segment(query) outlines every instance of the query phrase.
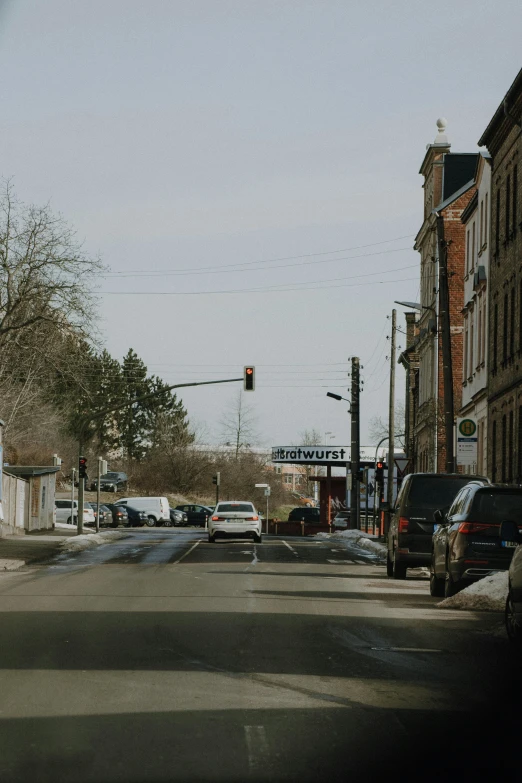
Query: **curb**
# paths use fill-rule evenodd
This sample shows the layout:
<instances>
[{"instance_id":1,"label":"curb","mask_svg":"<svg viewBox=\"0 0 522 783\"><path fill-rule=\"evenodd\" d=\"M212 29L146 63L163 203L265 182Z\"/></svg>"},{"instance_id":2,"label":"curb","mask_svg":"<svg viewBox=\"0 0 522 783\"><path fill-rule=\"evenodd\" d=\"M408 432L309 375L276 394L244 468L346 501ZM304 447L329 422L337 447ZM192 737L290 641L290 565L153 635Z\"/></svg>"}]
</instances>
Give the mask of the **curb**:
<instances>
[{"instance_id":1,"label":"curb","mask_svg":"<svg viewBox=\"0 0 522 783\"><path fill-rule=\"evenodd\" d=\"M26 561L18 559L0 559L0 571L14 571L26 565Z\"/></svg>"}]
</instances>

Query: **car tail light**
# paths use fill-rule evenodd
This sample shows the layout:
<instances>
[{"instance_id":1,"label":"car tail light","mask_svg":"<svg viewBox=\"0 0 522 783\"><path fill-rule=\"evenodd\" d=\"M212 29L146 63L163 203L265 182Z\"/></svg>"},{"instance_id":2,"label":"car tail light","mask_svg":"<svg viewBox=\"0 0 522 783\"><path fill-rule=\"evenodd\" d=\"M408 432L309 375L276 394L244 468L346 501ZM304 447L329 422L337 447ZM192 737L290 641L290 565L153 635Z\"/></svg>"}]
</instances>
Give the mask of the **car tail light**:
<instances>
[{"instance_id":1,"label":"car tail light","mask_svg":"<svg viewBox=\"0 0 522 783\"><path fill-rule=\"evenodd\" d=\"M217 516L212 516L212 521L218 521L219 519L219 517Z\"/></svg>"},{"instance_id":2,"label":"car tail light","mask_svg":"<svg viewBox=\"0 0 522 783\"><path fill-rule=\"evenodd\" d=\"M409 519L408 521L408 519L404 517L400 517L399 519L398 530L399 533L403 533L408 532Z\"/></svg>"},{"instance_id":3,"label":"car tail light","mask_svg":"<svg viewBox=\"0 0 522 783\"><path fill-rule=\"evenodd\" d=\"M498 528L501 526L498 524L483 523L469 522L464 522L459 525L458 530L459 533L468 534L476 533L480 533L492 528Z\"/></svg>"},{"instance_id":4,"label":"car tail light","mask_svg":"<svg viewBox=\"0 0 522 783\"><path fill-rule=\"evenodd\" d=\"M253 516L249 517L245 517L245 521L256 521L260 518L257 516Z\"/></svg>"}]
</instances>

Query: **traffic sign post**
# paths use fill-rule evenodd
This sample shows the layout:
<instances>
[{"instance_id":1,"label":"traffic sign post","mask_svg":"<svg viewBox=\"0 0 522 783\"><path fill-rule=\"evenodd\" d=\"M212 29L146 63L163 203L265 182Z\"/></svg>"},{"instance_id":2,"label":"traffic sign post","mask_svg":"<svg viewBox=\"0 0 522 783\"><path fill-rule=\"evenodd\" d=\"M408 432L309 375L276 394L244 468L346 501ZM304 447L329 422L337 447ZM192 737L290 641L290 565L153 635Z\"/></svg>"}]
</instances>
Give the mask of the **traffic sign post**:
<instances>
[{"instance_id":1,"label":"traffic sign post","mask_svg":"<svg viewBox=\"0 0 522 783\"><path fill-rule=\"evenodd\" d=\"M457 465L466 466L476 465L477 461L478 439L478 427L477 420L472 417L467 417L463 418L457 418L456 427L456 439L457 443L456 456Z\"/></svg>"}]
</instances>

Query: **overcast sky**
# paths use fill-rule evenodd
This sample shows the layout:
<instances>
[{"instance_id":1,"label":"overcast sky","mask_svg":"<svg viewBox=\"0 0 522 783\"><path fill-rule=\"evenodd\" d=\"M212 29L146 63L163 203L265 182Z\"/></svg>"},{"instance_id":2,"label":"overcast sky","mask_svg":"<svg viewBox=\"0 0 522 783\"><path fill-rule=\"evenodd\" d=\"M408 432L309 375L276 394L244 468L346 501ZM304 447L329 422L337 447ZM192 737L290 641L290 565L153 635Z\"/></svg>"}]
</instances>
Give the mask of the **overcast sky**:
<instances>
[{"instance_id":1,"label":"overcast sky","mask_svg":"<svg viewBox=\"0 0 522 783\"><path fill-rule=\"evenodd\" d=\"M365 382L361 403L362 443L368 443L368 421L377 414L387 418L390 316L395 299L419 300L418 257L411 248L422 219L421 161L436 132L436 118L446 116L453 151L477 151L477 141L520 67L521 0L499 0L494 6L481 0L397 1L303 0L141 0L0 0L0 174L12 177L21 200L51 203L77 230L89 252L100 255L113 274L99 281L101 325L107 349L120 358L132 346L152 371L171 383L239 376L245 363L257 366L257 389L246 397L257 415L260 443L270 446L297 443L302 430L316 428L335 444L350 444L347 405L325 398L328 388L348 397L348 358L360 356ZM205 439L219 441L219 421L238 390L233 386L188 389L182 396L192 420L206 429ZM403 397L404 372L397 367L397 395Z\"/></svg>"}]
</instances>

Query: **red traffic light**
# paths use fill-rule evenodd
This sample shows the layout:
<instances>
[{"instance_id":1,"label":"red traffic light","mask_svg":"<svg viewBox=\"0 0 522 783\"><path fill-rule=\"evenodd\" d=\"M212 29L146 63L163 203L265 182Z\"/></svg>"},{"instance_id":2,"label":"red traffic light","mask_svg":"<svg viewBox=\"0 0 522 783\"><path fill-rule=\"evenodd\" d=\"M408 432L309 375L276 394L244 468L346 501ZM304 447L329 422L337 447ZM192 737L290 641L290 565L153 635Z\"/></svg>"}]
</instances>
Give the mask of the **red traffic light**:
<instances>
[{"instance_id":1,"label":"red traffic light","mask_svg":"<svg viewBox=\"0 0 522 783\"><path fill-rule=\"evenodd\" d=\"M244 391L253 391L255 388L255 366L244 366Z\"/></svg>"}]
</instances>

